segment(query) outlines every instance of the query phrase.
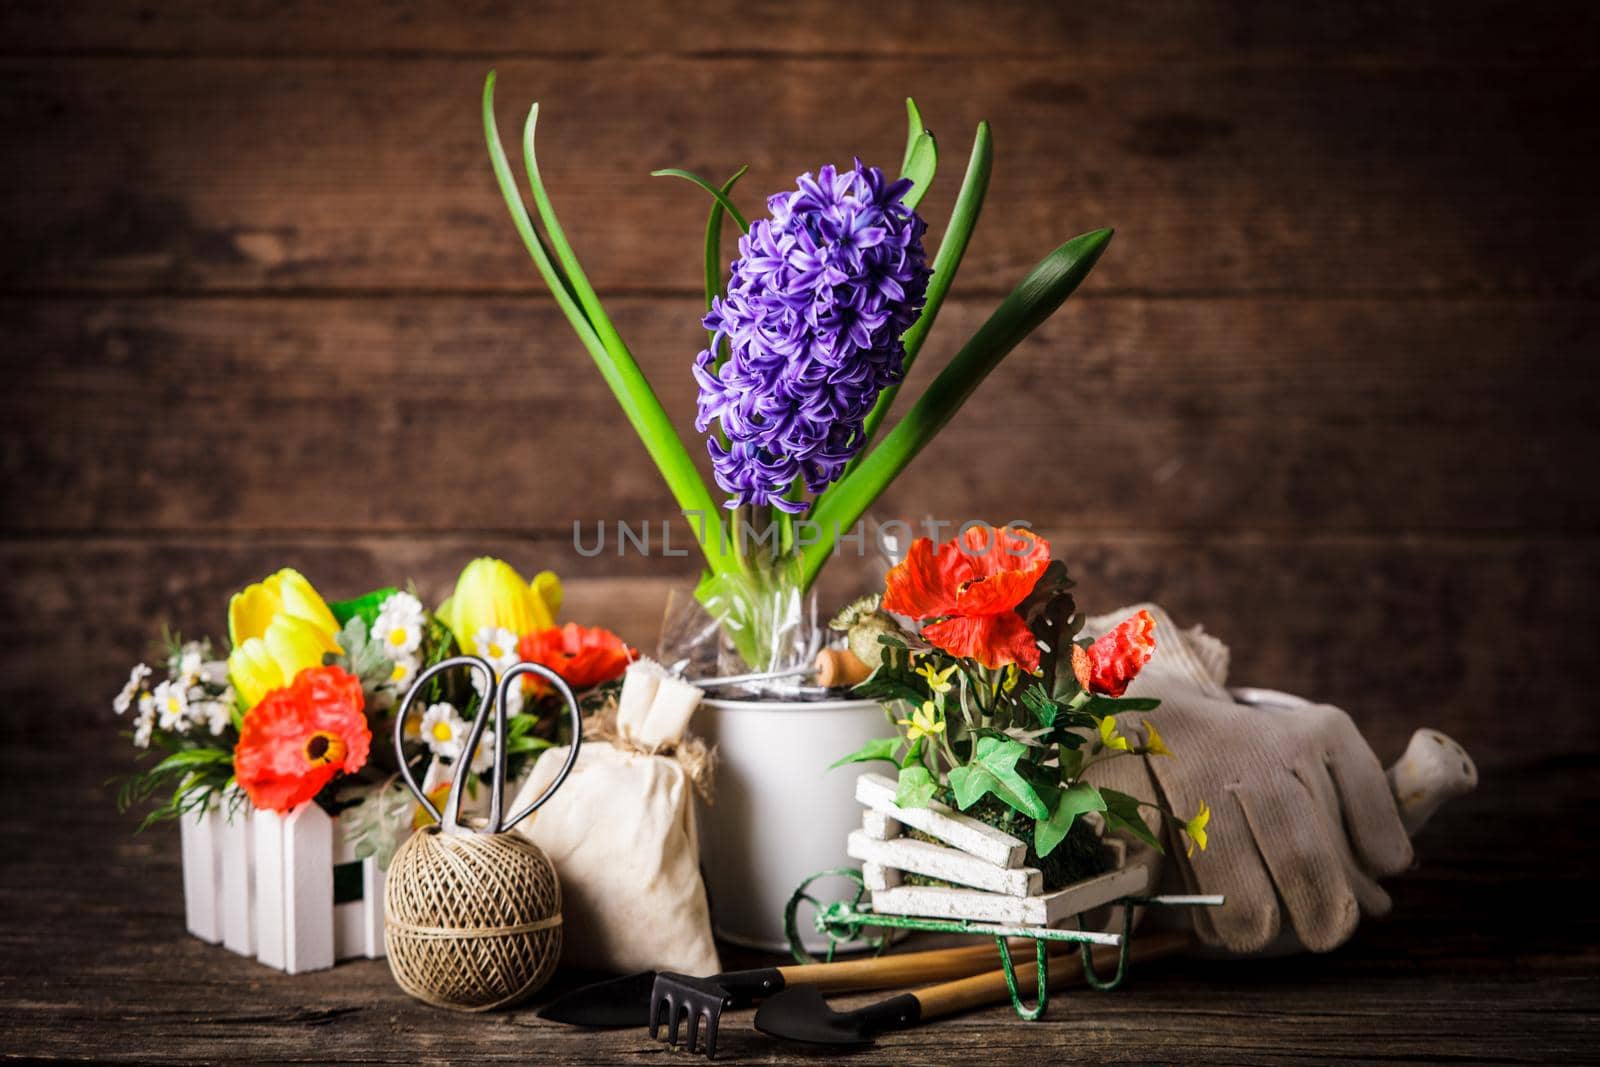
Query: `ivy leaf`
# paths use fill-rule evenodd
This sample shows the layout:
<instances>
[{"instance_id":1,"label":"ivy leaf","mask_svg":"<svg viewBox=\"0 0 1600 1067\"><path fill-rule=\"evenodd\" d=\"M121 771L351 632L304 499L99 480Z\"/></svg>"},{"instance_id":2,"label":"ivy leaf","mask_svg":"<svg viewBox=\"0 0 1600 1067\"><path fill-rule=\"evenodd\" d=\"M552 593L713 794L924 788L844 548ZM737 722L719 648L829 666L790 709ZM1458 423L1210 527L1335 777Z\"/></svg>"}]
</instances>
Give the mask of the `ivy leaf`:
<instances>
[{"instance_id":1,"label":"ivy leaf","mask_svg":"<svg viewBox=\"0 0 1600 1067\"><path fill-rule=\"evenodd\" d=\"M895 804L905 808L927 808L937 790L937 782L930 771L920 763L900 769Z\"/></svg>"},{"instance_id":2,"label":"ivy leaf","mask_svg":"<svg viewBox=\"0 0 1600 1067\"><path fill-rule=\"evenodd\" d=\"M1080 782L1062 790L1048 819L1038 820L1035 825L1034 849L1041 858L1047 856L1065 839L1078 815L1086 812L1107 810L1107 802L1093 785Z\"/></svg>"},{"instance_id":3,"label":"ivy leaf","mask_svg":"<svg viewBox=\"0 0 1600 1067\"><path fill-rule=\"evenodd\" d=\"M880 761L895 762L894 753L900 742L899 736L870 740L859 750L830 764L830 770L847 764Z\"/></svg>"},{"instance_id":4,"label":"ivy leaf","mask_svg":"<svg viewBox=\"0 0 1600 1067\"><path fill-rule=\"evenodd\" d=\"M1138 800L1130 795L1111 789L1099 790L1104 800L1108 828L1112 830L1125 829L1139 839L1162 851L1161 844L1140 813Z\"/></svg>"},{"instance_id":5,"label":"ivy leaf","mask_svg":"<svg viewBox=\"0 0 1600 1067\"><path fill-rule=\"evenodd\" d=\"M1061 745L1058 750L1058 756L1061 780L1068 780L1074 777L1081 771L1084 760L1083 754L1079 747L1083 743L1083 739L1077 735L1072 735L1078 743L1077 745Z\"/></svg>"},{"instance_id":6,"label":"ivy leaf","mask_svg":"<svg viewBox=\"0 0 1600 1067\"><path fill-rule=\"evenodd\" d=\"M986 736L978 740L970 763L950 770L950 781L960 808L965 811L987 794L991 793L1016 810L1037 819L1048 818L1049 812L1035 790L1016 769L1017 761L1027 755L1027 748L1015 739Z\"/></svg>"}]
</instances>

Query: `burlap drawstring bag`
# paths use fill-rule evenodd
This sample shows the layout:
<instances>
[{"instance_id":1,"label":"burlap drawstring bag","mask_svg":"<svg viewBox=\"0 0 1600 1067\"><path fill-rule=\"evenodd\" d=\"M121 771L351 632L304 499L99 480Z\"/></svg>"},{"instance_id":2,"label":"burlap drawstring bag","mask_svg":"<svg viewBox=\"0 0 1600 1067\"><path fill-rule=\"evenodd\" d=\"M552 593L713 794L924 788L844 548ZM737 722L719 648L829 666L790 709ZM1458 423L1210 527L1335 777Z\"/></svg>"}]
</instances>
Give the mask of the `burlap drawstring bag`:
<instances>
[{"instance_id":1,"label":"burlap drawstring bag","mask_svg":"<svg viewBox=\"0 0 1600 1067\"><path fill-rule=\"evenodd\" d=\"M722 970L710 927L707 899L699 865L699 848L693 808L693 791L710 799L713 755L699 739L673 738L648 749L618 731L614 705L588 721L576 765L559 793L517 829L547 854L560 876L565 914L562 965L583 969L628 973L644 970L670 970L698 976ZM545 751L519 790L515 807L540 794L566 761L566 748Z\"/></svg>"}]
</instances>

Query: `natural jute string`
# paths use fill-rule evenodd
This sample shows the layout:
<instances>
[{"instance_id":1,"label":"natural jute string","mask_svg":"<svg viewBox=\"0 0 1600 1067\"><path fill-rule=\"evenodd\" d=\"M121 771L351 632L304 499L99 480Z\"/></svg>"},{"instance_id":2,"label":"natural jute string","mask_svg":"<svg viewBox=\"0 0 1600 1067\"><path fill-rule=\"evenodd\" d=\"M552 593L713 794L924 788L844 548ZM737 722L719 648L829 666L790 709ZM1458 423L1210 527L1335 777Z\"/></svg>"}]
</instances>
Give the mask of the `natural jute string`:
<instances>
[{"instance_id":1,"label":"natural jute string","mask_svg":"<svg viewBox=\"0 0 1600 1067\"><path fill-rule=\"evenodd\" d=\"M413 996L435 1006L480 1012L508 1005L533 994L546 983L556 967L561 947L561 892L554 868L539 847L519 834L446 834L431 826L412 835L399 849L389 869L385 892L385 938L391 969L399 985Z\"/></svg>"}]
</instances>

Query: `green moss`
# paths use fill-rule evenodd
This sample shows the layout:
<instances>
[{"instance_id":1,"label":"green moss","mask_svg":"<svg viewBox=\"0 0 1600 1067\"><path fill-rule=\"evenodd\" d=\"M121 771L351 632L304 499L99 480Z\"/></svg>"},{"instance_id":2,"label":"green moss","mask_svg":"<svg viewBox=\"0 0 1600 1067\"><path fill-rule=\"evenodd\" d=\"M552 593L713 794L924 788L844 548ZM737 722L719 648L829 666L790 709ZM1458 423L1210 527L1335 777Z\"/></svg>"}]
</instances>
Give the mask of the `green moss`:
<instances>
[{"instance_id":1,"label":"green moss","mask_svg":"<svg viewBox=\"0 0 1600 1067\"><path fill-rule=\"evenodd\" d=\"M1101 873L1107 869L1106 856L1099 837L1083 819L1077 820L1064 840L1046 857L1039 857L1033 846L1034 820L991 796L986 796L963 813L1013 836L1028 844L1025 865L1042 871L1046 890L1058 889ZM950 886L947 881L907 872L903 878L907 884L926 886ZM949 847L947 843L908 826L905 833L911 838ZM955 807L953 798L946 793L938 798L951 807Z\"/></svg>"}]
</instances>

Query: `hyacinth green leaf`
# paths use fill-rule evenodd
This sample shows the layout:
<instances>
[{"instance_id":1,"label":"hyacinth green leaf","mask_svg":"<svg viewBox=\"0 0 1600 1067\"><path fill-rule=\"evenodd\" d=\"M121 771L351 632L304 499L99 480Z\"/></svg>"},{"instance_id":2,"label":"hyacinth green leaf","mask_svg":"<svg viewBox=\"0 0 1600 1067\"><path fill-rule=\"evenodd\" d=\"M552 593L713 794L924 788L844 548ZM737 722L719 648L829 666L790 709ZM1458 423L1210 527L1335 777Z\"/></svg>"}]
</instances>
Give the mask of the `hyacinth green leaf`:
<instances>
[{"instance_id":1,"label":"hyacinth green leaf","mask_svg":"<svg viewBox=\"0 0 1600 1067\"><path fill-rule=\"evenodd\" d=\"M1110 241L1114 231L1103 228L1072 239L1048 255L1018 285L941 372L889 435L863 459L859 467L829 489L820 499L811 517L817 528L817 539L803 551L802 582L808 589L833 551L839 533L850 530L872 503L956 413L987 376L1012 349L1061 306L1091 270Z\"/></svg>"},{"instance_id":2,"label":"hyacinth green leaf","mask_svg":"<svg viewBox=\"0 0 1600 1067\"><path fill-rule=\"evenodd\" d=\"M749 224L725 192L698 175L679 168L664 168L650 172L653 177L671 176L686 180L696 185L708 193L733 219L744 233L749 233Z\"/></svg>"},{"instance_id":3,"label":"hyacinth green leaf","mask_svg":"<svg viewBox=\"0 0 1600 1067\"><path fill-rule=\"evenodd\" d=\"M918 319L903 337L905 352L902 372L909 372L950 290L978 221L987 191L993 164L993 143L988 122L980 122L976 133L966 172L948 225L935 258L926 293L924 307ZM870 445L895 400L900 387L895 384L882 392L864 424L865 444Z\"/></svg>"},{"instance_id":4,"label":"hyacinth green leaf","mask_svg":"<svg viewBox=\"0 0 1600 1067\"><path fill-rule=\"evenodd\" d=\"M931 187L937 170L938 156L936 140L931 133L925 131L916 140L907 158L901 177L912 179L913 185L902 198L907 208L914 210Z\"/></svg>"},{"instance_id":5,"label":"hyacinth green leaf","mask_svg":"<svg viewBox=\"0 0 1600 1067\"><path fill-rule=\"evenodd\" d=\"M906 102L908 122L907 140L902 163L901 173L905 174L910 170L913 153L917 141L923 134L928 132L919 108L913 98L907 97Z\"/></svg>"},{"instance_id":6,"label":"hyacinth green leaf","mask_svg":"<svg viewBox=\"0 0 1600 1067\"><path fill-rule=\"evenodd\" d=\"M684 512L698 512L706 529L700 542L713 573L737 569L723 538L720 512L683 443L639 367L601 307L559 225L538 171L533 142L539 105L533 104L524 127L524 156L534 200L549 237L548 244L533 225L503 147L494 116L495 71L488 72L483 93L483 121L492 167L517 231L555 299L602 374Z\"/></svg>"},{"instance_id":7,"label":"hyacinth green leaf","mask_svg":"<svg viewBox=\"0 0 1600 1067\"><path fill-rule=\"evenodd\" d=\"M745 164L722 185L720 197L715 198L709 214L705 239L705 299L707 311L711 309L714 298L722 293L721 260L720 256L722 224L726 209L723 204L730 196L732 189L750 168Z\"/></svg>"}]
</instances>

